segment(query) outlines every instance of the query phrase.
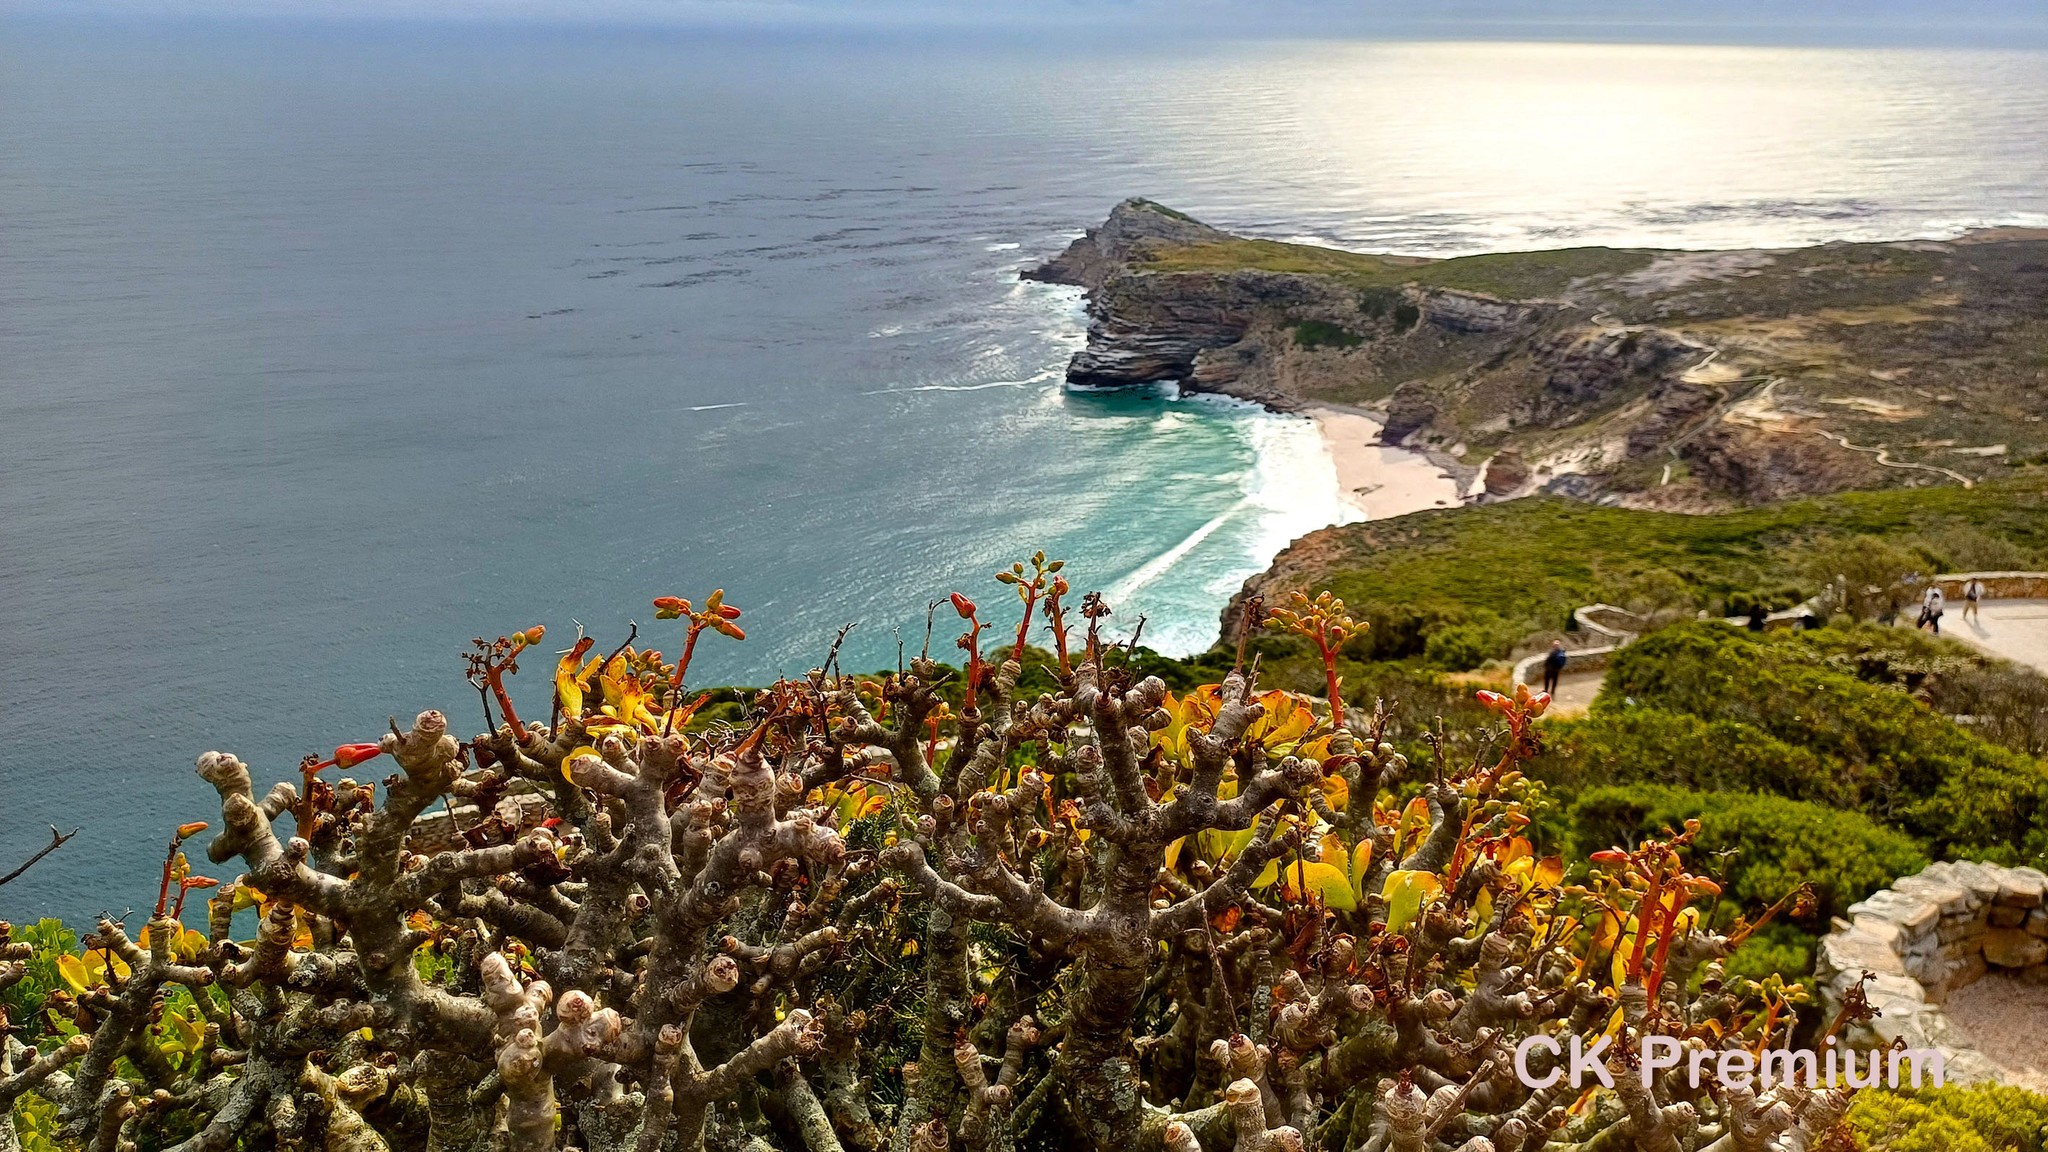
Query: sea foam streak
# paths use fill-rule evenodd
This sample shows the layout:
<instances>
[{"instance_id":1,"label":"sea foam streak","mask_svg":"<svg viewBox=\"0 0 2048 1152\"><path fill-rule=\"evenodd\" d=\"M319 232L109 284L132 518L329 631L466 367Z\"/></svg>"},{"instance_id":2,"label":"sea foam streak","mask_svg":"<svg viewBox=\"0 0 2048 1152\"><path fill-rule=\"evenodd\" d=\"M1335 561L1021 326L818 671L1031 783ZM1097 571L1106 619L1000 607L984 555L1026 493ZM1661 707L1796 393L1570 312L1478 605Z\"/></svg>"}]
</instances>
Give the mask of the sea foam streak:
<instances>
[{"instance_id":1,"label":"sea foam streak","mask_svg":"<svg viewBox=\"0 0 2048 1152\"><path fill-rule=\"evenodd\" d=\"M1124 602L1142 610L1152 604L1168 610L1150 614L1142 642L1167 655L1187 655L1204 650L1217 638L1216 618L1205 613L1177 610L1183 601L1217 606L1296 538L1326 526L1363 519L1361 512L1340 497L1334 461L1312 422L1302 417L1271 413L1242 400L1188 393L1174 402L1214 409L1216 418L1234 423L1251 448L1251 463L1238 482L1243 495L1220 513L1113 584L1107 593L1112 603Z\"/></svg>"},{"instance_id":2,"label":"sea foam streak","mask_svg":"<svg viewBox=\"0 0 2048 1152\"><path fill-rule=\"evenodd\" d=\"M1023 388L1052 379L1060 373L1058 369L1049 369L1023 380L1001 380L970 384L937 384L897 387L864 391L862 395L880 395L919 392L972 392L998 388Z\"/></svg>"}]
</instances>

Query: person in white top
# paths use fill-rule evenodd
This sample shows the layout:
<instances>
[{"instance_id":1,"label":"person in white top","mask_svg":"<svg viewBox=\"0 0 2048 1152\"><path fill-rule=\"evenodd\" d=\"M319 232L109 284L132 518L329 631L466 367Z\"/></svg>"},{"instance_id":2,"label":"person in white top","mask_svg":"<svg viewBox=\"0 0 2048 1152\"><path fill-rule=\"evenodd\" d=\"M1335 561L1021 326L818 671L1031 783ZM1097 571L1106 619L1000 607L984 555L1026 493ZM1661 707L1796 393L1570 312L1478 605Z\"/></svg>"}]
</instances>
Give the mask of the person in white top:
<instances>
[{"instance_id":1,"label":"person in white top","mask_svg":"<svg viewBox=\"0 0 2048 1152\"><path fill-rule=\"evenodd\" d=\"M1965 601L1965 605L1962 611L1962 617L1965 622L1972 622L1978 619L1979 602L1985 597L1986 589L1980 580L1972 578L1964 586L1962 590Z\"/></svg>"},{"instance_id":2,"label":"person in white top","mask_svg":"<svg viewBox=\"0 0 2048 1152\"><path fill-rule=\"evenodd\" d=\"M1943 613L1944 597L1938 584L1930 584L1924 593L1921 612L1917 626L1921 628L1931 627L1934 634L1939 635L1941 617Z\"/></svg>"}]
</instances>

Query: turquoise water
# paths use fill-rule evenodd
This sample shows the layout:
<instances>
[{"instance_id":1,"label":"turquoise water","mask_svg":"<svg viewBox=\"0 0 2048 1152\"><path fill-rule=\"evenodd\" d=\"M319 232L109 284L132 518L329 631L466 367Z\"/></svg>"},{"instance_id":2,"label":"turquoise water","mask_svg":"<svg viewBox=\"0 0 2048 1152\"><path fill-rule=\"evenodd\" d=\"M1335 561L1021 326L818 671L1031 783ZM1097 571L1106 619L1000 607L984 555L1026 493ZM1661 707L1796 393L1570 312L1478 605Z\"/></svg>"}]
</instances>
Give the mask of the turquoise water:
<instances>
[{"instance_id":1,"label":"turquoise water","mask_svg":"<svg viewBox=\"0 0 2048 1152\"><path fill-rule=\"evenodd\" d=\"M654 596L727 588L751 634L701 655L700 681L757 681L817 663L837 626L854 620L850 664L893 665L898 633L918 645L927 601L960 587L993 605L992 570L1044 546L1169 651L1205 646L1224 596L1291 538L1340 516L1328 467L1306 422L1171 395L1069 396L1056 383L1084 328L1074 293L1015 279L1126 195L1147 194L1229 227L1369 248L1443 253L1585 241L1710 246L1948 233L1976 222L2048 223L2048 73L2039 54L1526 45L1184 44L1105 50L1050 43L826 42L352 27L14 24L0 34L0 868L34 850L48 821L86 829L60 856L0 892L0 916L81 915L146 903L163 833L215 812L191 759L224 747L280 779L304 752L375 736L386 718L433 706L478 723L459 657L469 638L537 623L614 642ZM542 707L545 680L530 673L520 695Z\"/></svg>"}]
</instances>

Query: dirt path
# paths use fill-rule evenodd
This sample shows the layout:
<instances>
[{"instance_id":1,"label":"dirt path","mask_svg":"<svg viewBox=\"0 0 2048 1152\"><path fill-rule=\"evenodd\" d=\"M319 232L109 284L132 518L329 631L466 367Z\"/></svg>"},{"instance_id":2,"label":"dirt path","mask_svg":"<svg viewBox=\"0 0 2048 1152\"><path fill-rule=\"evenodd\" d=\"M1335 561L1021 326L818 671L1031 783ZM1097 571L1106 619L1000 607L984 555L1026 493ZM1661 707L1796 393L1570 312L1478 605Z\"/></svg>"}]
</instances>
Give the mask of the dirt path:
<instances>
[{"instance_id":1,"label":"dirt path","mask_svg":"<svg viewBox=\"0 0 2048 1152\"><path fill-rule=\"evenodd\" d=\"M1551 707L1546 711L1548 716L1568 719L1584 715L1598 692L1604 677L1604 671L1596 670L1573 672L1568 669L1560 678Z\"/></svg>"},{"instance_id":2,"label":"dirt path","mask_svg":"<svg viewBox=\"0 0 2048 1152\"><path fill-rule=\"evenodd\" d=\"M1969 1036L1975 1048L2001 1067L2010 1084L2038 1092L2048 1092L2048 1054L2040 1039L2048 1030L2048 986L2026 983L2007 975L1988 975L1954 992L1942 1011Z\"/></svg>"},{"instance_id":3,"label":"dirt path","mask_svg":"<svg viewBox=\"0 0 2048 1152\"><path fill-rule=\"evenodd\" d=\"M1943 617L1943 635L1958 639L1998 656L2048 673L2048 600L1993 600L1982 602L1978 621L1963 621L1960 600L1951 601Z\"/></svg>"}]
</instances>

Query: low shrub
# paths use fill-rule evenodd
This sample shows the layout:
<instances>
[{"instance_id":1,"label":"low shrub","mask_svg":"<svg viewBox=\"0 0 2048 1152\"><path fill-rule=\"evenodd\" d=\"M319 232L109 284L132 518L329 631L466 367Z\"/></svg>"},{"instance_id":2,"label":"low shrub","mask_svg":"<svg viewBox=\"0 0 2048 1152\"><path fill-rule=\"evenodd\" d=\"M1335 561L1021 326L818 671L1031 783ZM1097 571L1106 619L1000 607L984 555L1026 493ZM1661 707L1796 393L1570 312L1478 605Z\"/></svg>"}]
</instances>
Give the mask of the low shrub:
<instances>
[{"instance_id":1,"label":"low shrub","mask_svg":"<svg viewBox=\"0 0 2048 1152\"><path fill-rule=\"evenodd\" d=\"M1830 918L1900 876L1920 870L1929 861L1921 843L1862 815L1767 795L1713 792L1641 784L1601 786L1585 791L1570 804L1567 814L1571 856L1619 845L1629 845L1695 818L1703 825L1695 844L1702 860L1731 850L1721 878L1726 902L1745 910L1768 904L1803 882L1814 886L1815 904L1805 927L1824 927Z\"/></svg>"},{"instance_id":2,"label":"low shrub","mask_svg":"<svg viewBox=\"0 0 2048 1152\"><path fill-rule=\"evenodd\" d=\"M1575 792L1600 783L1647 783L1710 791L1772 792L1795 800L1834 805L1853 805L1858 798L1849 782L1838 778L1839 764L1806 747L1780 739L1752 725L1647 706L1603 711L1586 721L1557 726L1538 772L1560 791Z\"/></svg>"},{"instance_id":3,"label":"low shrub","mask_svg":"<svg viewBox=\"0 0 2048 1152\"><path fill-rule=\"evenodd\" d=\"M2034 858L2048 848L2048 834L2038 826L2036 814L2048 807L2048 773L2039 761L1976 737L1897 688L1869 683L1829 661L1825 648L1796 634L1753 634L1714 622L1689 622L1654 633L1616 654L1593 710L1595 721L1615 725L1632 709L1647 708L1700 717L1773 753L1784 765L1804 768L1786 784L1769 784L1770 790L1849 806L1922 837L1938 856L1966 855L2005 861ZM1797 745L1825 766L1825 770L1778 747ZM1751 739L1751 731L1778 744Z\"/></svg>"},{"instance_id":4,"label":"low shrub","mask_svg":"<svg viewBox=\"0 0 2048 1152\"><path fill-rule=\"evenodd\" d=\"M1913 1091L1864 1091L1857 1094L1848 1114L1849 1126L1857 1147L1875 1152L2048 1152L2048 1097L2005 1085L1982 1084Z\"/></svg>"}]
</instances>

